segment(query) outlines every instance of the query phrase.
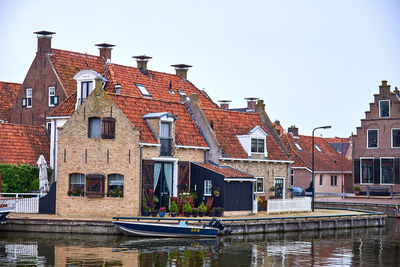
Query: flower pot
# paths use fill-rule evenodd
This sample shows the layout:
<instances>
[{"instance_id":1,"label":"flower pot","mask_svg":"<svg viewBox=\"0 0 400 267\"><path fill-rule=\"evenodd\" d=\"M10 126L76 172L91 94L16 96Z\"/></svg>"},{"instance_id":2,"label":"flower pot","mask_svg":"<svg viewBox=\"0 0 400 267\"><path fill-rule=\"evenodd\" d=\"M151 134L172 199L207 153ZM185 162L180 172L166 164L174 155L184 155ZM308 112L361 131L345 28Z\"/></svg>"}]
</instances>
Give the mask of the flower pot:
<instances>
[{"instance_id":1,"label":"flower pot","mask_svg":"<svg viewBox=\"0 0 400 267\"><path fill-rule=\"evenodd\" d=\"M177 214L175 213L170 213L171 217L176 217Z\"/></svg>"},{"instance_id":2,"label":"flower pot","mask_svg":"<svg viewBox=\"0 0 400 267\"><path fill-rule=\"evenodd\" d=\"M143 211L143 216L150 216L150 212L148 211Z\"/></svg>"},{"instance_id":3,"label":"flower pot","mask_svg":"<svg viewBox=\"0 0 400 267\"><path fill-rule=\"evenodd\" d=\"M261 211L261 206L258 206L258 211Z\"/></svg>"},{"instance_id":4,"label":"flower pot","mask_svg":"<svg viewBox=\"0 0 400 267\"><path fill-rule=\"evenodd\" d=\"M360 195L360 191L354 191L355 195L358 196Z\"/></svg>"},{"instance_id":5,"label":"flower pot","mask_svg":"<svg viewBox=\"0 0 400 267\"><path fill-rule=\"evenodd\" d=\"M199 215L197 213L193 213L192 215L193 217L197 217Z\"/></svg>"},{"instance_id":6,"label":"flower pot","mask_svg":"<svg viewBox=\"0 0 400 267\"><path fill-rule=\"evenodd\" d=\"M205 213L206 212L200 212L198 213L199 217L203 217Z\"/></svg>"},{"instance_id":7,"label":"flower pot","mask_svg":"<svg viewBox=\"0 0 400 267\"><path fill-rule=\"evenodd\" d=\"M190 217L190 212L186 212L184 213L185 217Z\"/></svg>"},{"instance_id":8,"label":"flower pot","mask_svg":"<svg viewBox=\"0 0 400 267\"><path fill-rule=\"evenodd\" d=\"M160 212L158 213L159 217L164 217L165 216L165 212Z\"/></svg>"}]
</instances>

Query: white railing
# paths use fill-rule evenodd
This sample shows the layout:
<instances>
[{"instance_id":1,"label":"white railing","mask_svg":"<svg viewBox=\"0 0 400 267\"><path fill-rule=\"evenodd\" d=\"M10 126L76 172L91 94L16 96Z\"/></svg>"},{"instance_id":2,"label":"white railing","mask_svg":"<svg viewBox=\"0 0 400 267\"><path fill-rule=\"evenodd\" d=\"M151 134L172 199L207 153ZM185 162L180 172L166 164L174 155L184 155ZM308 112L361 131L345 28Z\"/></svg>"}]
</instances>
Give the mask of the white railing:
<instances>
[{"instance_id":1,"label":"white railing","mask_svg":"<svg viewBox=\"0 0 400 267\"><path fill-rule=\"evenodd\" d=\"M267 203L267 214L271 213L300 212L310 212L311 210L311 198L307 197L301 197L303 198L283 199L269 199Z\"/></svg>"},{"instance_id":2,"label":"white railing","mask_svg":"<svg viewBox=\"0 0 400 267\"><path fill-rule=\"evenodd\" d=\"M43 196L45 195L33 193L0 193L2 201L7 204L7 206L11 207L15 207L14 211L12 212L19 213L39 213L39 197Z\"/></svg>"}]
</instances>

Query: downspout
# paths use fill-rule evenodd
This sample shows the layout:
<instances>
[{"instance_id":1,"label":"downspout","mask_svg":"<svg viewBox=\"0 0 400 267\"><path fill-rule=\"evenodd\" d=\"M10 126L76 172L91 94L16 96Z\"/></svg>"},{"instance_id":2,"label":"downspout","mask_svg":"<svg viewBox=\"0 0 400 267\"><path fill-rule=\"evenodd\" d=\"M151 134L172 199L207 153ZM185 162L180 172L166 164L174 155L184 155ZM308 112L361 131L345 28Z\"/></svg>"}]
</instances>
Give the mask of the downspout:
<instances>
[{"instance_id":1,"label":"downspout","mask_svg":"<svg viewBox=\"0 0 400 267\"><path fill-rule=\"evenodd\" d=\"M287 188L286 190L288 193L289 196L290 181L290 164L291 166L290 162L287 166Z\"/></svg>"},{"instance_id":2,"label":"downspout","mask_svg":"<svg viewBox=\"0 0 400 267\"><path fill-rule=\"evenodd\" d=\"M144 146L140 145L140 180L139 178L140 183L139 188L140 188L139 199L139 216L142 216L141 206L142 204L142 193L143 195L142 186L142 151L143 147Z\"/></svg>"},{"instance_id":3,"label":"downspout","mask_svg":"<svg viewBox=\"0 0 400 267\"><path fill-rule=\"evenodd\" d=\"M57 139L56 141L57 135L56 136L57 128L57 120L54 120L53 138L53 165L54 171L53 169L54 176L53 176L54 178L52 182L56 182L57 179L56 172L57 161L56 156L56 149Z\"/></svg>"}]
</instances>

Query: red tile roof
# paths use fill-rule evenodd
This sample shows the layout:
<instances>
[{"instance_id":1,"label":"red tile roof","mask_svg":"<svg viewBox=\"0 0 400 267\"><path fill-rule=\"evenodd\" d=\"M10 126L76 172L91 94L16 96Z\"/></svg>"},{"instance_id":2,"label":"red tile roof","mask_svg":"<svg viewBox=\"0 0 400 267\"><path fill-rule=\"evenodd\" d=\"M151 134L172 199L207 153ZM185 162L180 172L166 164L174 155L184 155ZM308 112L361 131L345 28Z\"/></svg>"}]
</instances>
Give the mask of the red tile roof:
<instances>
[{"instance_id":1,"label":"red tile roof","mask_svg":"<svg viewBox=\"0 0 400 267\"><path fill-rule=\"evenodd\" d=\"M231 158L248 158L248 155L243 148L236 135L241 135L246 134L255 127L259 126L268 134L266 138L266 143L268 155L267 159L272 160L289 160L289 159L274 138L262 120L259 113L249 113L217 109L205 109L203 110L209 122L213 124L213 130L225 156Z\"/></svg>"},{"instance_id":2,"label":"red tile roof","mask_svg":"<svg viewBox=\"0 0 400 267\"><path fill-rule=\"evenodd\" d=\"M305 167L311 170L312 168L312 137L310 136L299 135L298 137L294 137L292 134L288 133L282 136L282 140L289 152L293 161L292 167ZM316 148L314 151L314 171L325 171L329 172L336 171L341 172L342 168L342 156L327 142L325 138L318 137L314 137L314 143L320 148L322 152L319 152ZM348 159L344 158L344 171L352 171L352 163ZM296 147L295 143L299 144L302 149L302 152Z\"/></svg>"},{"instance_id":3,"label":"red tile roof","mask_svg":"<svg viewBox=\"0 0 400 267\"><path fill-rule=\"evenodd\" d=\"M24 162L31 165L35 165L40 155L44 155L45 159L49 164L49 157L50 143L43 127L14 124L6 123L0 123L0 139L1 143L0 148L0 163L5 164L15 164Z\"/></svg>"},{"instance_id":4,"label":"red tile roof","mask_svg":"<svg viewBox=\"0 0 400 267\"><path fill-rule=\"evenodd\" d=\"M225 166L217 166L212 164L204 163L194 163L200 166L211 170L222 175L227 178L254 178L254 176L250 174L240 171L231 167Z\"/></svg>"},{"instance_id":5,"label":"red tile roof","mask_svg":"<svg viewBox=\"0 0 400 267\"><path fill-rule=\"evenodd\" d=\"M53 110L49 115L49 117L59 117L70 116L74 113L75 109L76 100L77 94L77 92L75 92L69 96L64 102Z\"/></svg>"},{"instance_id":6,"label":"red tile roof","mask_svg":"<svg viewBox=\"0 0 400 267\"><path fill-rule=\"evenodd\" d=\"M180 103L180 94L178 90L185 91L188 96L194 93L199 94L199 102L202 107L214 108L218 107L204 92L198 89L191 83L183 80L176 75L148 70L147 74L142 73L138 68L110 63L106 64L101 57L97 56L55 49L52 49L52 54L49 55L49 59L53 65L58 76L68 95L73 94L76 90L76 82L73 78L78 72L84 69L91 69L102 75L109 80L105 88L106 92L115 92L115 84L121 84L121 94L139 97L143 97L139 90L135 84L141 84L145 86L153 99L163 100ZM170 85L173 93L169 93Z\"/></svg>"},{"instance_id":7,"label":"red tile roof","mask_svg":"<svg viewBox=\"0 0 400 267\"><path fill-rule=\"evenodd\" d=\"M177 103L151 99L146 99L139 97L126 96L124 95L109 93L110 97L121 110L134 126L140 128L140 141L146 143L157 143L157 140L143 117L145 115L151 113L167 112L176 116L175 127L175 143L178 145L191 146L208 147L204 139L192 118L185 105Z\"/></svg>"},{"instance_id":8,"label":"red tile roof","mask_svg":"<svg viewBox=\"0 0 400 267\"><path fill-rule=\"evenodd\" d=\"M8 82L1 82L0 80L0 120L7 121L8 121L8 114L9 110L13 105L16 98L18 94L18 92L21 86L21 84Z\"/></svg>"}]
</instances>

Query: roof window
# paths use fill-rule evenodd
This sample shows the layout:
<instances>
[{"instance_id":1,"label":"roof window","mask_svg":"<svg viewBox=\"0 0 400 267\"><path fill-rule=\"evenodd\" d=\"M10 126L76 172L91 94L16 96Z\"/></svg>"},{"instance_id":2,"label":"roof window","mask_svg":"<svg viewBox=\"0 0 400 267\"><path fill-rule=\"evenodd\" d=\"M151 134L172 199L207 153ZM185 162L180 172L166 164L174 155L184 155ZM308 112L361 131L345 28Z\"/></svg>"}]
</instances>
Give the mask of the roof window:
<instances>
[{"instance_id":1,"label":"roof window","mask_svg":"<svg viewBox=\"0 0 400 267\"><path fill-rule=\"evenodd\" d=\"M180 89L177 90L180 95L187 95L185 91L183 90L178 90Z\"/></svg>"},{"instance_id":2,"label":"roof window","mask_svg":"<svg viewBox=\"0 0 400 267\"><path fill-rule=\"evenodd\" d=\"M322 151L315 143L314 146L315 147L317 151L321 153Z\"/></svg>"},{"instance_id":3,"label":"roof window","mask_svg":"<svg viewBox=\"0 0 400 267\"><path fill-rule=\"evenodd\" d=\"M299 151L303 151L302 147L297 143L295 142L294 144L297 148Z\"/></svg>"},{"instance_id":4,"label":"roof window","mask_svg":"<svg viewBox=\"0 0 400 267\"><path fill-rule=\"evenodd\" d=\"M148 91L146 87L144 85L140 84L135 84L143 96L151 97L151 96Z\"/></svg>"},{"instance_id":5,"label":"roof window","mask_svg":"<svg viewBox=\"0 0 400 267\"><path fill-rule=\"evenodd\" d=\"M120 84L116 84L115 87L115 92L118 94L120 94L121 85Z\"/></svg>"}]
</instances>

